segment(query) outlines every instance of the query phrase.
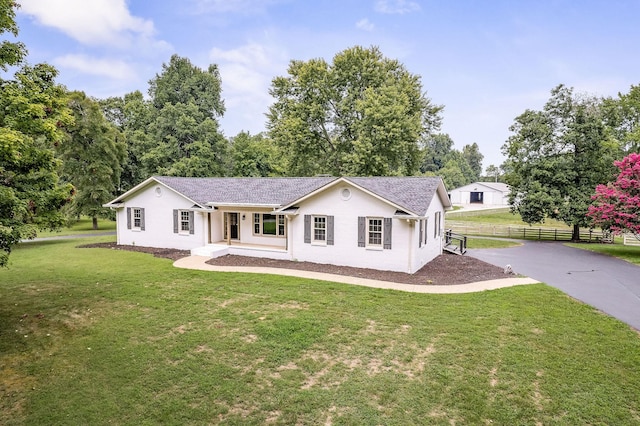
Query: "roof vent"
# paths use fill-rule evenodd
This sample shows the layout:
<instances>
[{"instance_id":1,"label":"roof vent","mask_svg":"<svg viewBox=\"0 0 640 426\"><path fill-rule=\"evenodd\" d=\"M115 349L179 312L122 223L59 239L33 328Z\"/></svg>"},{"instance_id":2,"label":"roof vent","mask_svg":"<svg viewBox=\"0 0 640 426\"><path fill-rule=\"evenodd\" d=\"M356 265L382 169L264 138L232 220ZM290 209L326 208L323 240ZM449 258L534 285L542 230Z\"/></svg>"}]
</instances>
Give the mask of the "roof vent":
<instances>
[{"instance_id":1,"label":"roof vent","mask_svg":"<svg viewBox=\"0 0 640 426\"><path fill-rule=\"evenodd\" d=\"M351 197L351 192L349 188L343 188L340 192L341 198L346 201L347 199L348 201Z\"/></svg>"}]
</instances>

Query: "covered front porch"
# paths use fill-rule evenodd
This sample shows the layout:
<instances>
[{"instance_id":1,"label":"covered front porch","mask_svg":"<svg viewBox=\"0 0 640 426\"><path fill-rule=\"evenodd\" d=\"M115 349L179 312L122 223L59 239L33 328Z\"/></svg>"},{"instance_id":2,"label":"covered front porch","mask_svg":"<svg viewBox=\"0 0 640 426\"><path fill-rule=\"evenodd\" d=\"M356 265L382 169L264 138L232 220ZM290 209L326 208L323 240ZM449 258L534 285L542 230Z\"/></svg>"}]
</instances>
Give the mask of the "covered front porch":
<instances>
[{"instance_id":1,"label":"covered front porch","mask_svg":"<svg viewBox=\"0 0 640 426\"><path fill-rule=\"evenodd\" d=\"M228 254L288 260L290 256L289 251L289 222L294 215L275 211L275 206L232 206L212 205L213 210L203 211L205 227L204 228L206 245L191 249L192 254L214 258Z\"/></svg>"}]
</instances>

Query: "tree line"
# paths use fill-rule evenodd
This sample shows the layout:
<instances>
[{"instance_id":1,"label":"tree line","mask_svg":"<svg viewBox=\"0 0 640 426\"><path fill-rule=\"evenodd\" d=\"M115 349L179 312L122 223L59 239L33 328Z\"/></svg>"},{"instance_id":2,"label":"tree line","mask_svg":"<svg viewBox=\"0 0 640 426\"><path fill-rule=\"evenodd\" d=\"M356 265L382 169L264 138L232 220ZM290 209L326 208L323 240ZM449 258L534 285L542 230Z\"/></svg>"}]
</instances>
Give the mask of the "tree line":
<instances>
[{"instance_id":1,"label":"tree line","mask_svg":"<svg viewBox=\"0 0 640 426\"><path fill-rule=\"evenodd\" d=\"M267 113L267 131L255 135L245 132L226 138L218 122L225 112L220 75L216 64L202 70L186 58L174 55L150 81L146 98L140 90L118 97L95 99L56 83L57 70L48 64L28 65L26 48L21 42L5 40L0 44L0 68L5 72L15 68L12 78L0 78L0 267L6 264L11 247L22 239L32 238L38 229L57 229L69 218L87 214L94 219L112 214L101 205L151 176L312 176L317 174L374 176L395 175L440 175L450 189L479 180L502 180L512 185L512 208L531 224L555 216L577 227L585 224L588 205L595 186L613 180L614 160L638 149L640 88L632 86L630 93L606 99L578 95L562 85L555 89L543 111L527 111L515 119L511 136L502 149L507 159L503 166L490 165L482 177L482 155L476 142L457 150L450 136L440 132L443 106L434 104L426 95L420 77L409 72L400 62L385 57L377 47L352 47L336 54L330 63L323 59L291 60L286 75L273 78L270 92L274 100ZM15 2L0 2L0 34L18 34L15 18Z\"/></svg>"}]
</instances>

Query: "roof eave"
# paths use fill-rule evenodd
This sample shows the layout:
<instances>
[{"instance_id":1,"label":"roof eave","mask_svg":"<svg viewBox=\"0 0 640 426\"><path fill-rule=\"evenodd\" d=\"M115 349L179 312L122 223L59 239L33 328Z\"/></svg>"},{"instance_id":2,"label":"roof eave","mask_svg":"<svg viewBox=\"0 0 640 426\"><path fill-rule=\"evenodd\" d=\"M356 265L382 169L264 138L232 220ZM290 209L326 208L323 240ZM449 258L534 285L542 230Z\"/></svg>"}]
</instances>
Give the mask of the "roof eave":
<instances>
[{"instance_id":1,"label":"roof eave","mask_svg":"<svg viewBox=\"0 0 640 426\"><path fill-rule=\"evenodd\" d=\"M262 203L264 204L258 203L231 203L213 202L209 202L205 205L212 207L219 208L223 207L223 208L227 207L250 208L270 208L275 210L280 208L280 204Z\"/></svg>"},{"instance_id":2,"label":"roof eave","mask_svg":"<svg viewBox=\"0 0 640 426\"><path fill-rule=\"evenodd\" d=\"M138 192L149 184L149 183L154 182L171 191L177 194L196 205L204 208L205 206L190 198L181 192L178 191L172 187L159 180L154 176L152 176L119 196L113 200L102 206L111 207L111 205L124 204L124 200L134 194Z\"/></svg>"}]
</instances>

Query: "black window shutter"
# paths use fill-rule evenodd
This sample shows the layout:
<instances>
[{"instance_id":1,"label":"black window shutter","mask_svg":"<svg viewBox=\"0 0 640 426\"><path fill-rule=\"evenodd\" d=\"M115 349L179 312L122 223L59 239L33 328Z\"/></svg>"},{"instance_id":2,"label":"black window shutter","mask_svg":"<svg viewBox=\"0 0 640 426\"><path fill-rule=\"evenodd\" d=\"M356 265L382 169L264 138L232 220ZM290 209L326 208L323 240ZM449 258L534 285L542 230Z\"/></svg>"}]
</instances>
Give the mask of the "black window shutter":
<instances>
[{"instance_id":1,"label":"black window shutter","mask_svg":"<svg viewBox=\"0 0 640 426\"><path fill-rule=\"evenodd\" d=\"M143 231L144 231L144 209L140 209L140 230Z\"/></svg>"},{"instance_id":2,"label":"black window shutter","mask_svg":"<svg viewBox=\"0 0 640 426\"><path fill-rule=\"evenodd\" d=\"M190 211L189 214L189 232L190 234L194 234L194 211Z\"/></svg>"},{"instance_id":3,"label":"black window shutter","mask_svg":"<svg viewBox=\"0 0 640 426\"><path fill-rule=\"evenodd\" d=\"M334 216L327 216L327 245L334 245Z\"/></svg>"},{"instance_id":4,"label":"black window shutter","mask_svg":"<svg viewBox=\"0 0 640 426\"><path fill-rule=\"evenodd\" d=\"M386 249L391 249L392 247L391 240L392 242L392 218L384 218L384 236L383 234L384 243L383 248Z\"/></svg>"},{"instance_id":5,"label":"black window shutter","mask_svg":"<svg viewBox=\"0 0 640 426\"><path fill-rule=\"evenodd\" d=\"M419 247L422 247L423 233L423 220L420 220L419 223Z\"/></svg>"},{"instance_id":6,"label":"black window shutter","mask_svg":"<svg viewBox=\"0 0 640 426\"><path fill-rule=\"evenodd\" d=\"M127 222L127 229L131 229L131 208L129 207L126 208Z\"/></svg>"},{"instance_id":7,"label":"black window shutter","mask_svg":"<svg viewBox=\"0 0 640 426\"><path fill-rule=\"evenodd\" d=\"M364 217L358 217L358 247L365 247L366 229L366 218Z\"/></svg>"},{"instance_id":8,"label":"black window shutter","mask_svg":"<svg viewBox=\"0 0 640 426\"><path fill-rule=\"evenodd\" d=\"M311 216L309 215L304 215L304 243L310 243L311 241Z\"/></svg>"},{"instance_id":9,"label":"black window shutter","mask_svg":"<svg viewBox=\"0 0 640 426\"><path fill-rule=\"evenodd\" d=\"M179 227L178 229L179 223L179 211L174 209L173 212L173 231L174 233L178 233Z\"/></svg>"}]
</instances>

